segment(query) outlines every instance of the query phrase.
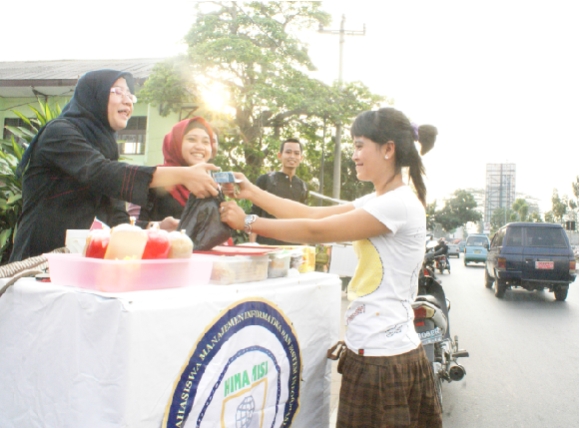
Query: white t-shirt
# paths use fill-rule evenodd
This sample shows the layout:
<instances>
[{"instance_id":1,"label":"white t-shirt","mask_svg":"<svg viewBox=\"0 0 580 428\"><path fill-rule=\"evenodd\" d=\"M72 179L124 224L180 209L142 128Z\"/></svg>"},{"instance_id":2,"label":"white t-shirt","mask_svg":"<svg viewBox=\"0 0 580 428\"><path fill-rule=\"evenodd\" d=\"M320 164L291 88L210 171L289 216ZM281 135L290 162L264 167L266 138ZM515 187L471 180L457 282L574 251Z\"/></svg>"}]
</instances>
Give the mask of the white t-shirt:
<instances>
[{"instance_id":1,"label":"white t-shirt","mask_svg":"<svg viewBox=\"0 0 580 428\"><path fill-rule=\"evenodd\" d=\"M405 185L377 197L374 193L353 201L354 207L364 209L386 226L391 232L368 239L353 242L353 247L358 259L358 265L348 287L348 298L352 301L345 314L346 327L345 344L356 353L364 349L364 356L386 356L397 355L416 349L420 341L413 324L414 314L411 305L417 295L418 285L418 276L424 256L426 231L426 214L423 206L409 186Z\"/></svg>"}]
</instances>

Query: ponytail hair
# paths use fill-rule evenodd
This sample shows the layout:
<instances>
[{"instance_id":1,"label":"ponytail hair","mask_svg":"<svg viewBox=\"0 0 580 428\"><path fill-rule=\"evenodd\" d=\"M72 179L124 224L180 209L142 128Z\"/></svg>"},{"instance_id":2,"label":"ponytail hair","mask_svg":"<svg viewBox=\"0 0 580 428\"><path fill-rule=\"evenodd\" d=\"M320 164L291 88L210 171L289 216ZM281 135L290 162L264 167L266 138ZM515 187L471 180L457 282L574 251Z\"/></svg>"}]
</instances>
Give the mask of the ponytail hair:
<instances>
[{"instance_id":1,"label":"ponytail hair","mask_svg":"<svg viewBox=\"0 0 580 428\"><path fill-rule=\"evenodd\" d=\"M434 146L437 135L437 128L431 125L422 125L418 127L417 140L421 145L421 155L424 155L431 150Z\"/></svg>"},{"instance_id":2,"label":"ponytail hair","mask_svg":"<svg viewBox=\"0 0 580 428\"><path fill-rule=\"evenodd\" d=\"M395 165L399 171L404 167L409 167L409 175L418 197L424 206L426 205L426 187L424 181L425 169L415 144L417 140L421 146L421 155L425 154L434 147L437 134L437 130L434 126L428 125L417 126L411 123L403 113L393 108L382 108L375 111L366 111L358 115L351 128L351 134L352 138L363 136L382 146L391 140L395 145Z\"/></svg>"}]
</instances>

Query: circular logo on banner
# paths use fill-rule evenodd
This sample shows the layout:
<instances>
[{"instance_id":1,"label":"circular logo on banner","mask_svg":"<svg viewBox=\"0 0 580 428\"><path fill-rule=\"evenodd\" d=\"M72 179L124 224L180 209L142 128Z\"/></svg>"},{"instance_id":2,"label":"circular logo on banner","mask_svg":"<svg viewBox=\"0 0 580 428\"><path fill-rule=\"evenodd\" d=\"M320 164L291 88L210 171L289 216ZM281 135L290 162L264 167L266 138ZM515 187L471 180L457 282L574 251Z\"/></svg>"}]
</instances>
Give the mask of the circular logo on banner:
<instances>
[{"instance_id":1,"label":"circular logo on banner","mask_svg":"<svg viewBox=\"0 0 580 428\"><path fill-rule=\"evenodd\" d=\"M297 337L289 320L269 302L263 299L253 299L235 303L220 314L215 322L209 326L197 343L174 388L164 419L163 427L258 428L289 427L299 407L299 394L301 367L301 357Z\"/></svg>"}]
</instances>

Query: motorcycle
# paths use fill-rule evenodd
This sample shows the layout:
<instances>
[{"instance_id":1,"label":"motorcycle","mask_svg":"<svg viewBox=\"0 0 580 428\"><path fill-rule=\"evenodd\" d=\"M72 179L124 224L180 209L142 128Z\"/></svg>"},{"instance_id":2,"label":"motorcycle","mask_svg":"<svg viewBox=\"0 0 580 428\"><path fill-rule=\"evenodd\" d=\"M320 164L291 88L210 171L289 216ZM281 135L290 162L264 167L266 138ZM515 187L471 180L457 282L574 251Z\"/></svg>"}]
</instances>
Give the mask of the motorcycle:
<instances>
[{"instance_id":1,"label":"motorcycle","mask_svg":"<svg viewBox=\"0 0 580 428\"><path fill-rule=\"evenodd\" d=\"M421 290L421 287L426 287L428 283L432 279L436 278L435 274L436 270L435 257L432 252L426 251L419 276L419 290Z\"/></svg>"},{"instance_id":2,"label":"motorcycle","mask_svg":"<svg viewBox=\"0 0 580 428\"><path fill-rule=\"evenodd\" d=\"M419 289L417 298L412 305L415 316L414 322L416 330L420 338L428 358L432 365L433 373L438 399L442 405L442 385L444 381L450 382L462 380L466 373L465 368L457 362L457 358L470 356L467 351L459 348L458 336L451 338L449 326L449 320L450 302L446 297L440 282L431 275L429 265L434 256L426 254L419 277Z\"/></svg>"},{"instance_id":3,"label":"motorcycle","mask_svg":"<svg viewBox=\"0 0 580 428\"><path fill-rule=\"evenodd\" d=\"M435 265L436 269L438 269L441 274L445 271L446 269L450 275L450 265L448 260L447 255L443 254L444 255L439 255L435 257Z\"/></svg>"},{"instance_id":4,"label":"motorcycle","mask_svg":"<svg viewBox=\"0 0 580 428\"><path fill-rule=\"evenodd\" d=\"M447 250L442 248L437 249L437 243L433 241L429 241L426 245L426 255L429 255L429 264L434 270L438 270L442 274L446 269L450 275L450 264L448 259ZM431 276L435 277L434 275Z\"/></svg>"}]
</instances>

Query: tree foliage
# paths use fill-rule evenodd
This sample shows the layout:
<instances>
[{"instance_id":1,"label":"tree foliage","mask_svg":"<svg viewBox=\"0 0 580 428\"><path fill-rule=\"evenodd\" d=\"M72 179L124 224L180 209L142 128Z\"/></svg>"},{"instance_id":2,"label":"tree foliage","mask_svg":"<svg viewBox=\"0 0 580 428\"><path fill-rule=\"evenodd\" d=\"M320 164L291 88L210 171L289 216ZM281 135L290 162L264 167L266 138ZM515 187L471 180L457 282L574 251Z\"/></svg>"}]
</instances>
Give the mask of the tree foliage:
<instances>
[{"instance_id":1,"label":"tree foliage","mask_svg":"<svg viewBox=\"0 0 580 428\"><path fill-rule=\"evenodd\" d=\"M552 196L552 208L551 212L555 222L562 222L563 218L566 213L568 209L568 201L567 196L560 197L557 189L554 189Z\"/></svg>"},{"instance_id":2,"label":"tree foliage","mask_svg":"<svg viewBox=\"0 0 580 428\"><path fill-rule=\"evenodd\" d=\"M525 222L528 221L529 206L526 200L522 198L517 198L512 205L512 209L517 216L517 221Z\"/></svg>"},{"instance_id":3,"label":"tree foliage","mask_svg":"<svg viewBox=\"0 0 580 428\"><path fill-rule=\"evenodd\" d=\"M557 189L553 189L551 201L552 203L552 209L545 214L544 217L546 222L560 223L563 224L566 220L578 221L579 189L580 179L578 175L575 180L571 184L573 197L569 198L564 193L561 197Z\"/></svg>"},{"instance_id":4,"label":"tree foliage","mask_svg":"<svg viewBox=\"0 0 580 428\"><path fill-rule=\"evenodd\" d=\"M427 230L432 231L435 229L437 223L436 221L437 205L437 201L435 201L430 204L427 204L426 209L426 226Z\"/></svg>"},{"instance_id":5,"label":"tree foliage","mask_svg":"<svg viewBox=\"0 0 580 428\"><path fill-rule=\"evenodd\" d=\"M502 227L506 224L517 220L517 212L513 211L511 208L500 207L495 209L492 213L490 220L490 233L492 234Z\"/></svg>"},{"instance_id":6,"label":"tree foliage","mask_svg":"<svg viewBox=\"0 0 580 428\"><path fill-rule=\"evenodd\" d=\"M180 59L170 59L155 65L149 78L148 78L139 92L139 97L142 101L149 102L154 102L158 107L160 115L165 116L172 112L179 112L180 106L188 102L196 99L198 95L187 86L187 75Z\"/></svg>"},{"instance_id":7,"label":"tree foliage","mask_svg":"<svg viewBox=\"0 0 580 428\"><path fill-rule=\"evenodd\" d=\"M436 223L440 224L443 230L447 232L451 232L457 228L464 225L469 222L476 222L482 219L481 213L476 210L477 204L476 200L469 191L459 189L454 192L453 197L445 201L443 209L435 212L434 218Z\"/></svg>"},{"instance_id":8,"label":"tree foliage","mask_svg":"<svg viewBox=\"0 0 580 428\"><path fill-rule=\"evenodd\" d=\"M573 194L574 198L571 198L568 200L569 214L572 214L573 219L577 221L578 215L577 216L579 204L579 193L580 177L577 176L575 181L571 182L572 186Z\"/></svg>"},{"instance_id":9,"label":"tree foliage","mask_svg":"<svg viewBox=\"0 0 580 428\"><path fill-rule=\"evenodd\" d=\"M360 112L377 106L384 98L373 94L360 82L329 85L308 76L314 68L305 43L297 37L304 30L330 24L330 15L321 9L321 2L198 2L195 21L185 38L188 48L187 56L162 65L155 69L141 96L147 101L159 105L162 112L177 111L185 100L198 108L196 113L209 119L220 135L220 153L216 161L220 166L244 172L251 180L277 166L275 156L282 138L299 137L305 144L305 159L297 174L312 185L323 179L325 187L332 188L333 132L337 123L348 124ZM214 88L216 84L226 89L234 112L230 115L212 111L204 97L204 90ZM342 170L343 197L354 198L364 185L352 184L355 178L346 158ZM169 96L166 87L175 95Z\"/></svg>"},{"instance_id":10,"label":"tree foliage","mask_svg":"<svg viewBox=\"0 0 580 428\"><path fill-rule=\"evenodd\" d=\"M490 222L490 233L493 234L507 223L519 221L524 222L543 222L544 220L538 211L536 204L530 202L524 198L517 198L512 205L511 208L505 208L501 207L496 209L492 214Z\"/></svg>"}]
</instances>

